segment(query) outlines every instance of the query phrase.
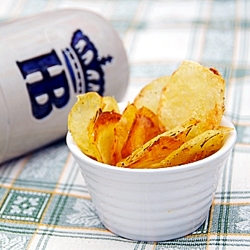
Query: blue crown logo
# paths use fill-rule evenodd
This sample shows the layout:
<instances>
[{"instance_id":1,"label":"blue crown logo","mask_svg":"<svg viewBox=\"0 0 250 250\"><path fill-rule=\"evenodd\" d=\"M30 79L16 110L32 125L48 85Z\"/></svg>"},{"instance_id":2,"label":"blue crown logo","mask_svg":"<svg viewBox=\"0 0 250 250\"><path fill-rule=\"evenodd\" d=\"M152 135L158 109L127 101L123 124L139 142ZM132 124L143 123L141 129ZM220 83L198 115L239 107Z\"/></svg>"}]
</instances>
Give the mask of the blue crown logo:
<instances>
[{"instance_id":1,"label":"blue crown logo","mask_svg":"<svg viewBox=\"0 0 250 250\"><path fill-rule=\"evenodd\" d=\"M52 49L49 53L30 58L23 61L15 61L22 75L25 82L30 100L32 112L33 116L37 119L42 119L49 115L54 108L60 109L66 106L70 98L70 89L67 75L62 62L54 49ZM67 70L70 76L75 93L82 93L94 91L102 95L104 94L105 86L105 75L102 66L112 62L112 58L109 54L107 57L99 58L97 49L87 36L86 36L78 29L73 35L70 46L62 51L66 64Z\"/></svg>"},{"instance_id":2,"label":"blue crown logo","mask_svg":"<svg viewBox=\"0 0 250 250\"><path fill-rule=\"evenodd\" d=\"M81 30L77 30L73 35L70 45L70 47L66 48L63 52L66 64L68 68L73 85L75 93L83 93L93 91L103 95L105 88L104 70L101 67L111 62L113 58L109 55L106 57L100 58L97 50L93 43L89 39Z\"/></svg>"}]
</instances>

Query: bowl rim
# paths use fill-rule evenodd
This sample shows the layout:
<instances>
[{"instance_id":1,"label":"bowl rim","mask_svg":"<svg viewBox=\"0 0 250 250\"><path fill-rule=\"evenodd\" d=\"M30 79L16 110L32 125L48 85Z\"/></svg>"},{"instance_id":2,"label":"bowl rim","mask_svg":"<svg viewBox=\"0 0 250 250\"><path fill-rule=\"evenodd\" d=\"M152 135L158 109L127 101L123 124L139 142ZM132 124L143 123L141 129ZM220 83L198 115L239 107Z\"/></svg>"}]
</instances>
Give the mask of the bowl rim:
<instances>
[{"instance_id":1,"label":"bowl rim","mask_svg":"<svg viewBox=\"0 0 250 250\"><path fill-rule=\"evenodd\" d=\"M227 118L223 115L221 124L225 126L231 127L233 128L221 149L216 152L210 156L198 161L191 163L170 167L150 169L145 168L139 169L135 169L119 167L114 166L99 162L91 158L83 153L74 141L72 135L68 130L66 137L66 143L69 149L73 155L89 164L99 168L105 169L109 171L122 172L147 173L149 174L167 172L172 173L186 171L195 169L205 165L213 161L222 157L228 153L234 146L236 142L237 138L237 133L235 128L232 122Z\"/></svg>"}]
</instances>

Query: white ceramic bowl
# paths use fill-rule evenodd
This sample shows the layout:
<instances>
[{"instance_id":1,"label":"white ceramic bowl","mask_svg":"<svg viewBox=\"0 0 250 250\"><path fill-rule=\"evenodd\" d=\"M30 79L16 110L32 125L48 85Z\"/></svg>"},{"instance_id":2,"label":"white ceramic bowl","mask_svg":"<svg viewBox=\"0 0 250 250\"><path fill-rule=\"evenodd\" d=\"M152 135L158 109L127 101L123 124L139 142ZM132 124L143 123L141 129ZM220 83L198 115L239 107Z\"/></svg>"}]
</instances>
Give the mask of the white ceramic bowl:
<instances>
[{"instance_id":1,"label":"white ceramic bowl","mask_svg":"<svg viewBox=\"0 0 250 250\"><path fill-rule=\"evenodd\" d=\"M193 232L202 224L207 217L222 169L226 162L234 146L236 139L236 130L234 129L221 149L210 157L197 162L176 167L157 169L134 169L120 168L100 163L83 154L73 141L70 133L67 134L67 144L73 156L78 163L82 174L88 186L89 192L100 219L106 228L118 235L134 240L149 241L159 241L168 240L184 236ZM232 123L223 116L222 125L233 127Z\"/></svg>"}]
</instances>

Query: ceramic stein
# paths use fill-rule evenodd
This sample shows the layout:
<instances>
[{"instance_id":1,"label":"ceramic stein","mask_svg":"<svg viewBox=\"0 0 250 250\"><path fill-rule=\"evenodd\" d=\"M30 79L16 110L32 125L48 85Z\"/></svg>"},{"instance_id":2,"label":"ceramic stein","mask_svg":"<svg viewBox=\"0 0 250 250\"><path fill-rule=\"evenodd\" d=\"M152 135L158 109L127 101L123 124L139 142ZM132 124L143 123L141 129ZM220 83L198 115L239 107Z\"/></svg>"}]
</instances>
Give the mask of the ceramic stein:
<instances>
[{"instance_id":1,"label":"ceramic stein","mask_svg":"<svg viewBox=\"0 0 250 250\"><path fill-rule=\"evenodd\" d=\"M95 13L83 10L65 9L45 13L0 24L0 106L0 163L21 155L45 145L65 136L67 131L67 116L76 99L77 94L93 91L97 92L101 95L110 95L121 101L126 92L129 75L129 69L126 54L121 40L111 24Z\"/></svg>"}]
</instances>

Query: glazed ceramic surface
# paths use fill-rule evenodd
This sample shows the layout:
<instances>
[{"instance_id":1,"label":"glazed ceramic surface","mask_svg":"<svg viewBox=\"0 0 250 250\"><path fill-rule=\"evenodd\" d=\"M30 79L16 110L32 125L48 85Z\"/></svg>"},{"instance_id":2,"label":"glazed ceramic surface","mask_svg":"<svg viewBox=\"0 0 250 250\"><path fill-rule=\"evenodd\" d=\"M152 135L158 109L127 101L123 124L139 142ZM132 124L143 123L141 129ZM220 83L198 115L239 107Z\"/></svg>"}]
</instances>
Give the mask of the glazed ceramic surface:
<instances>
[{"instance_id":1,"label":"glazed ceramic surface","mask_svg":"<svg viewBox=\"0 0 250 250\"><path fill-rule=\"evenodd\" d=\"M129 70L127 58L122 42L112 25L99 15L86 10L62 9L43 13L0 24L1 42L0 54L2 59L0 63L0 163L4 161L28 152L65 136L67 132L67 116L76 99L76 95L94 90L101 95L110 95L121 101L126 92L129 75Z\"/></svg>"}]
</instances>

